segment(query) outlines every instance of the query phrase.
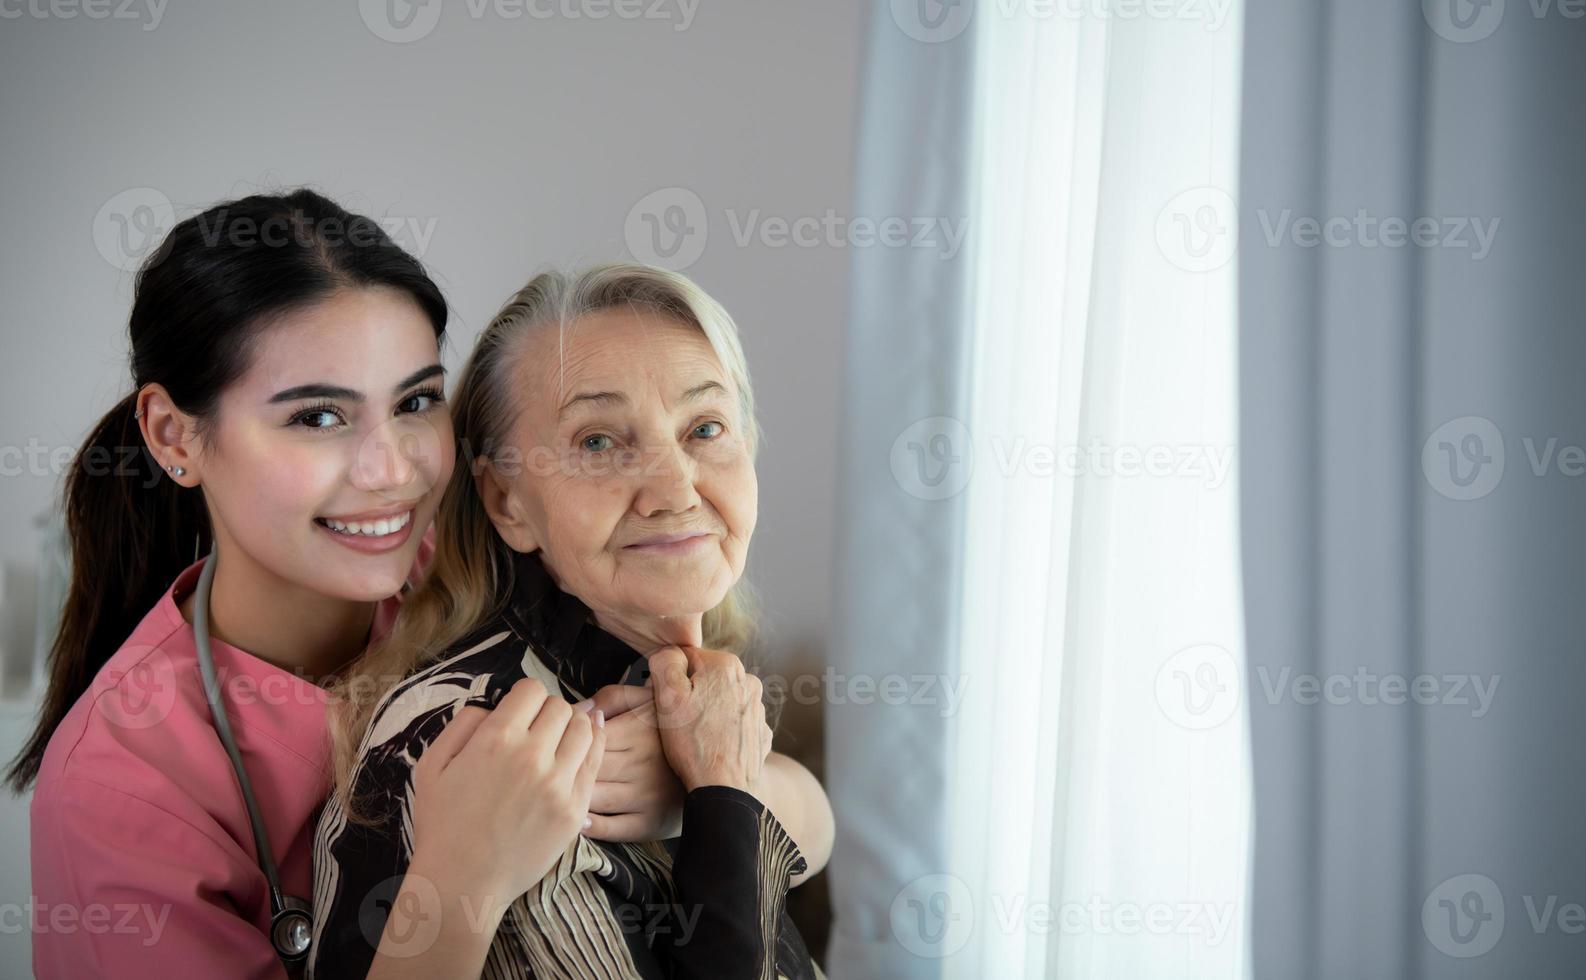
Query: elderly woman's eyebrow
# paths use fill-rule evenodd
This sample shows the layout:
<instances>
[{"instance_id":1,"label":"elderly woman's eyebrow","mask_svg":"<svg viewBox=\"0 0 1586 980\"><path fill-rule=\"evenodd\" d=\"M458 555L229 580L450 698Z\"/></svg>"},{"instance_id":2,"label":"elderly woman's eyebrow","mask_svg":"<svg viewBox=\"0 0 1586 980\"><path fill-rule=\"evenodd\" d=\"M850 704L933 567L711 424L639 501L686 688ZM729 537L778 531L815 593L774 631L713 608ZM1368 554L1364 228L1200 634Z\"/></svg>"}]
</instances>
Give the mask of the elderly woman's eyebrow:
<instances>
[{"instance_id":1,"label":"elderly woman's eyebrow","mask_svg":"<svg viewBox=\"0 0 1586 980\"><path fill-rule=\"evenodd\" d=\"M616 407L628 404L628 399L623 393L611 391L596 391L576 393L564 403L558 411L558 419L562 418L574 405L589 404L601 407ZM709 394L726 393L726 388L717 381L706 381L688 389L680 396L679 401L689 402L697 400Z\"/></svg>"},{"instance_id":2,"label":"elderly woman's eyebrow","mask_svg":"<svg viewBox=\"0 0 1586 980\"><path fill-rule=\"evenodd\" d=\"M361 403L365 399L362 393L345 387L321 382L296 386L277 392L269 400L272 404L281 402L312 398L334 399ZM444 373L444 367L437 363L422 368L414 372L393 387L393 394L401 394L404 390L430 378Z\"/></svg>"},{"instance_id":3,"label":"elderly woman's eyebrow","mask_svg":"<svg viewBox=\"0 0 1586 980\"><path fill-rule=\"evenodd\" d=\"M693 401L701 398L708 394L718 393L725 394L726 390L724 386L715 381L707 381L684 392L680 400L685 401Z\"/></svg>"},{"instance_id":4,"label":"elderly woman's eyebrow","mask_svg":"<svg viewBox=\"0 0 1586 980\"><path fill-rule=\"evenodd\" d=\"M588 392L576 394L563 404L558 411L558 419L562 418L568 411L576 405L587 404L604 407L613 407L628 404L628 398L619 392L605 391L598 392Z\"/></svg>"}]
</instances>

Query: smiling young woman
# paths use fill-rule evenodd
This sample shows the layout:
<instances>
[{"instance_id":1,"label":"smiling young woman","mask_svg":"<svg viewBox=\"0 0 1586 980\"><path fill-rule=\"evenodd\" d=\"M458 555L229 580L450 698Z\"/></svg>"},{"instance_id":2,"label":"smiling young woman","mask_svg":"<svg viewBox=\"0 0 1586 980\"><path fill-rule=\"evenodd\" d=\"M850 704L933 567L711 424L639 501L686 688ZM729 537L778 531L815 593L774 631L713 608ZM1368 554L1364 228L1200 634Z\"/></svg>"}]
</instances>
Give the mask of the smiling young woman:
<instances>
[{"instance_id":1,"label":"smiling young woman","mask_svg":"<svg viewBox=\"0 0 1586 980\"><path fill-rule=\"evenodd\" d=\"M446 301L418 262L365 219L308 190L223 203L180 223L139 273L130 321L132 391L95 427L67 480L65 507L73 554L73 580L51 656L51 677L39 725L8 774L15 791L37 783L31 807L33 890L38 907L70 907L77 928L34 922L34 968L39 977L283 976L270 933L280 896L310 893L313 822L331 786L326 683L389 629L402 593L428 562L431 523L455 462L452 425L442 393L439 348L447 318ZM194 587L211 562L207 641L236 749L233 757L200 676ZM495 794L484 785L427 803L449 819L491 811ZM577 756L597 758L602 742L585 727ZM509 768L517 760L482 745L474 752ZM251 808L238 788L244 771L259 794ZM428 965L430 976L448 973L445 946ZM279 868L279 891L264 870L268 853ZM129 928L88 928L101 919Z\"/></svg>"}]
</instances>

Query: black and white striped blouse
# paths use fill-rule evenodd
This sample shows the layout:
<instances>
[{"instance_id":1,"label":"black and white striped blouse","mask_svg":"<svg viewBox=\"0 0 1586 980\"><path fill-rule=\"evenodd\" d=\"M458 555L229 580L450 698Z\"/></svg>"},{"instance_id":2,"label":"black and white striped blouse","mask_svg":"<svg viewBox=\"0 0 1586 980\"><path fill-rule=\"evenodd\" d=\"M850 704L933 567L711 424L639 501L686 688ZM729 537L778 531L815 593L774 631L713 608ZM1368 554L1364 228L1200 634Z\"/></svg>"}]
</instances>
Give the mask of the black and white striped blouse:
<instances>
[{"instance_id":1,"label":"black and white striped blouse","mask_svg":"<svg viewBox=\"0 0 1586 980\"><path fill-rule=\"evenodd\" d=\"M542 881L511 905L491 943L483 978L739 978L804 980L822 977L784 906L790 877L807 869L805 859L770 810L751 794L724 785L693 789L685 798L681 837L660 841L621 844L577 837ZM645 683L646 658L598 627L581 601L557 589L536 554L517 557L512 592L502 614L480 627L431 665L407 678L382 700L361 745L351 787L376 825L349 822L340 794L332 795L321 816L315 846L314 936L309 975L329 980L365 977L412 853L412 767L458 709L474 703L491 709L517 680L533 675L572 703L611 683Z\"/></svg>"}]
</instances>

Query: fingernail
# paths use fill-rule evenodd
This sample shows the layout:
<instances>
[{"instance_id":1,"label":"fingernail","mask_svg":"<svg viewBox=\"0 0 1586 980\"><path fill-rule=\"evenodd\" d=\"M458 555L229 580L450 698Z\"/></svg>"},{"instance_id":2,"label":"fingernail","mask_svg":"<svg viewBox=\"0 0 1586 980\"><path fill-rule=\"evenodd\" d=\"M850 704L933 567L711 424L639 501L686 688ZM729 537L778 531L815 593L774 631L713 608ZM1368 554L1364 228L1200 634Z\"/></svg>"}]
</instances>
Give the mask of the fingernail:
<instances>
[{"instance_id":1,"label":"fingernail","mask_svg":"<svg viewBox=\"0 0 1586 980\"><path fill-rule=\"evenodd\" d=\"M576 703L572 706L576 710L587 712L593 707L594 703L592 699L586 699Z\"/></svg>"},{"instance_id":2,"label":"fingernail","mask_svg":"<svg viewBox=\"0 0 1586 980\"><path fill-rule=\"evenodd\" d=\"M586 817L581 828L586 830L590 828L593 822L592 817L586 815Z\"/></svg>"},{"instance_id":3,"label":"fingernail","mask_svg":"<svg viewBox=\"0 0 1586 980\"><path fill-rule=\"evenodd\" d=\"M595 724L599 728L603 728L605 724L605 718L603 710L597 709L594 713Z\"/></svg>"}]
</instances>

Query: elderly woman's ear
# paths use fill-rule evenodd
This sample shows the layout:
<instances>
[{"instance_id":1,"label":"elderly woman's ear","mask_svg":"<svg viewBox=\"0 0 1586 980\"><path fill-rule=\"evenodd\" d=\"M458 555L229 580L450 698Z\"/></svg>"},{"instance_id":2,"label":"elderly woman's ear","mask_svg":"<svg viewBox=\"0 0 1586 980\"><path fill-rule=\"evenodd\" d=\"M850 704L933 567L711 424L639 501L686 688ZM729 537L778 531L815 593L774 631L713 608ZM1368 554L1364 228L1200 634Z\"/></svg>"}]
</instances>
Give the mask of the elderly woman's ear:
<instances>
[{"instance_id":1,"label":"elderly woman's ear","mask_svg":"<svg viewBox=\"0 0 1586 980\"><path fill-rule=\"evenodd\" d=\"M539 549L541 545L524 512L522 501L513 486L513 481L490 459L482 457L474 466L474 480L482 505L500 537L516 552L527 554Z\"/></svg>"}]
</instances>

